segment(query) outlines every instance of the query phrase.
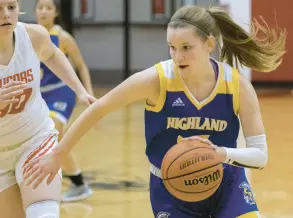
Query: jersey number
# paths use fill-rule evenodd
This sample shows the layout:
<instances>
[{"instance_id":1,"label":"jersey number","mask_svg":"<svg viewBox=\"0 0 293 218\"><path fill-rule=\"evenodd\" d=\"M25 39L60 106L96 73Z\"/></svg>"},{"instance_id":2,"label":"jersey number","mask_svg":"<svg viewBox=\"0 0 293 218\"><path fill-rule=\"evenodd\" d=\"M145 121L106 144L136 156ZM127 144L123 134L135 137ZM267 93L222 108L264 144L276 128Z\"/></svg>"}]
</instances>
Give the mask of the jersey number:
<instances>
[{"instance_id":1,"label":"jersey number","mask_svg":"<svg viewBox=\"0 0 293 218\"><path fill-rule=\"evenodd\" d=\"M0 116L1 118L7 115L8 114L16 114L22 112L24 109L26 104L32 93L32 88L29 88L22 91L24 92L20 95L14 97L14 99L18 99L18 102L11 104L7 105L4 109L0 110Z\"/></svg>"}]
</instances>

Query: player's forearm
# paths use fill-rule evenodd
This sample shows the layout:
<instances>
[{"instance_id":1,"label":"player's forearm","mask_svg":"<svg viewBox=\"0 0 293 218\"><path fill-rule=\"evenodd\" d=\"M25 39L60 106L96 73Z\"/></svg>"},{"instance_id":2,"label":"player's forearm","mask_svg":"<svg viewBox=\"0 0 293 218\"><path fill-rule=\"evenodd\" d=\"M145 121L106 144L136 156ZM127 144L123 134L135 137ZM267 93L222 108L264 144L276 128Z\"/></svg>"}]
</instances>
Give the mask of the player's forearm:
<instances>
[{"instance_id":1,"label":"player's forearm","mask_svg":"<svg viewBox=\"0 0 293 218\"><path fill-rule=\"evenodd\" d=\"M227 153L226 163L240 167L251 168L259 169L263 168L267 164L268 156L267 151L266 136L264 135L257 135L259 136L255 136L247 137L245 138L246 142L246 148L225 148L225 149Z\"/></svg>"},{"instance_id":2,"label":"player's forearm","mask_svg":"<svg viewBox=\"0 0 293 218\"><path fill-rule=\"evenodd\" d=\"M75 121L70 127L54 151L56 153L61 155L62 156L66 156L72 149L83 136L104 116L100 115L102 114L97 112L97 102L87 108Z\"/></svg>"},{"instance_id":3,"label":"player's forearm","mask_svg":"<svg viewBox=\"0 0 293 218\"><path fill-rule=\"evenodd\" d=\"M72 66L65 55L57 48L53 56L48 60L43 63L53 72L64 82L78 95L85 93L86 91L82 84L79 80Z\"/></svg>"},{"instance_id":4,"label":"player's forearm","mask_svg":"<svg viewBox=\"0 0 293 218\"><path fill-rule=\"evenodd\" d=\"M82 82L85 88L89 94L94 95L92 84L91 78L88 68L85 66L83 66L79 69L78 69L80 76Z\"/></svg>"},{"instance_id":5,"label":"player's forearm","mask_svg":"<svg viewBox=\"0 0 293 218\"><path fill-rule=\"evenodd\" d=\"M241 148L237 149L229 148L227 149L228 153L227 163L233 165L240 167L249 168L260 169L264 167L267 163L267 158L266 154L262 150L255 148Z\"/></svg>"}]
</instances>

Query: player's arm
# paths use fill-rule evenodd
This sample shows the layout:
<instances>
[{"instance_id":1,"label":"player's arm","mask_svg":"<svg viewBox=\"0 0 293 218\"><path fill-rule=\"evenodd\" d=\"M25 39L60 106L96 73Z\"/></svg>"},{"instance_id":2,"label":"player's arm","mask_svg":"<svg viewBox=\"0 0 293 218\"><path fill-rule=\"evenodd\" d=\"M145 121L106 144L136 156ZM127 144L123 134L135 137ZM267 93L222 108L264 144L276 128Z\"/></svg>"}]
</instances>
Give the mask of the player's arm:
<instances>
[{"instance_id":1,"label":"player's arm","mask_svg":"<svg viewBox=\"0 0 293 218\"><path fill-rule=\"evenodd\" d=\"M92 86L90 74L87 66L82 56L75 40L70 34L65 31L62 31L60 39L65 50L66 54L70 55L69 56L72 60L75 67L78 71L83 84L89 94L93 95L94 94Z\"/></svg>"},{"instance_id":2,"label":"player's arm","mask_svg":"<svg viewBox=\"0 0 293 218\"><path fill-rule=\"evenodd\" d=\"M144 71L135 74L130 77L121 84L87 108L71 126L55 149L49 154L37 158L24 166L24 176L25 184L29 185L34 182L33 188L36 188L48 175L47 183L50 184L60 168L63 157L67 155L80 139L101 119L106 115L115 110L136 101L143 100L147 101L151 105L155 105L160 93L160 85L158 73L156 71L155 66Z\"/></svg>"},{"instance_id":3,"label":"player's arm","mask_svg":"<svg viewBox=\"0 0 293 218\"><path fill-rule=\"evenodd\" d=\"M76 94L78 96L86 95L87 93L85 89L79 80L73 68L68 60L61 50L52 43L48 32L45 28L40 25L32 24L26 24L26 28L28 33L30 37L35 51L41 61L53 72L73 90Z\"/></svg>"},{"instance_id":4,"label":"player's arm","mask_svg":"<svg viewBox=\"0 0 293 218\"><path fill-rule=\"evenodd\" d=\"M55 150L56 153L67 154L78 141L101 119L106 115L112 112L129 104L140 100L144 100L148 102L148 104L155 105L156 102L159 96L160 88L159 77L155 67L153 67L148 69L141 72L135 74L131 76L118 86L102 97L89 107L79 117L71 126L65 135L60 142L58 147Z\"/></svg>"},{"instance_id":5,"label":"player's arm","mask_svg":"<svg viewBox=\"0 0 293 218\"><path fill-rule=\"evenodd\" d=\"M265 131L261 116L260 109L257 96L255 91L253 87L249 81L245 77L241 75L240 78L240 105L239 114L246 143L246 148L225 148L227 155L226 162L233 165L241 167L258 169L264 167L267 163L268 156L267 151L267 147Z\"/></svg>"}]
</instances>

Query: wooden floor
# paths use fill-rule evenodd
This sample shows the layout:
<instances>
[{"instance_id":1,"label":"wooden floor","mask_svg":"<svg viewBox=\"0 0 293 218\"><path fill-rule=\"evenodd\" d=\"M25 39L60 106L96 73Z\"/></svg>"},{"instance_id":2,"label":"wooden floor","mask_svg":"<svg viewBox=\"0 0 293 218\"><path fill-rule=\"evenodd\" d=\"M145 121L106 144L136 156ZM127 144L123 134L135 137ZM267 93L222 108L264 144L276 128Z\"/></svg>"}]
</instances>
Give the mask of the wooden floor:
<instances>
[{"instance_id":1,"label":"wooden floor","mask_svg":"<svg viewBox=\"0 0 293 218\"><path fill-rule=\"evenodd\" d=\"M153 217L149 201L148 186L148 179L149 175L147 158L144 153L145 148L143 118L144 109L143 104L137 103L109 115L96 125L81 141L74 151L74 155L81 168L84 170L84 174L89 184L94 190L93 196L86 200L75 203L63 203L61 209L61 218L134 218L138 217L143 218L148 218ZM293 161L293 97L288 90L287 92L259 92L259 100L268 138L269 152L269 164L263 171L252 171L252 185L255 192L262 218L293 218L293 170L292 165ZM75 118L83 109L78 106L74 113ZM64 179L64 190L69 182Z\"/></svg>"}]
</instances>

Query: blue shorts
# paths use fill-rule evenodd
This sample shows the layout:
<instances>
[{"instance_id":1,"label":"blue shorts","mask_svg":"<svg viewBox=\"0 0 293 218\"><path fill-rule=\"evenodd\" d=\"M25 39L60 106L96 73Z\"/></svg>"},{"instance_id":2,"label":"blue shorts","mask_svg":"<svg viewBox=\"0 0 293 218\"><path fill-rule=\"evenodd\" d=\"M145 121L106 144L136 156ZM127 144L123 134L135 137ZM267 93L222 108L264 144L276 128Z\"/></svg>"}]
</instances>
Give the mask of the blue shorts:
<instances>
[{"instance_id":1,"label":"blue shorts","mask_svg":"<svg viewBox=\"0 0 293 218\"><path fill-rule=\"evenodd\" d=\"M76 98L75 94L72 90L72 89L67 86L65 86L46 92L42 92L42 96L46 103L50 111L50 116L53 118L58 120L64 124L66 124L68 121L72 113L76 103Z\"/></svg>"},{"instance_id":2,"label":"blue shorts","mask_svg":"<svg viewBox=\"0 0 293 218\"><path fill-rule=\"evenodd\" d=\"M260 218L257 206L249 184L245 175L244 169L238 168L231 166L225 166L223 180L218 190L209 198L199 202L184 202L172 196L166 189L161 178L151 174L150 179L150 193L151 203L154 215L155 218L239 218Z\"/></svg>"}]
</instances>

